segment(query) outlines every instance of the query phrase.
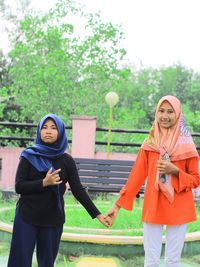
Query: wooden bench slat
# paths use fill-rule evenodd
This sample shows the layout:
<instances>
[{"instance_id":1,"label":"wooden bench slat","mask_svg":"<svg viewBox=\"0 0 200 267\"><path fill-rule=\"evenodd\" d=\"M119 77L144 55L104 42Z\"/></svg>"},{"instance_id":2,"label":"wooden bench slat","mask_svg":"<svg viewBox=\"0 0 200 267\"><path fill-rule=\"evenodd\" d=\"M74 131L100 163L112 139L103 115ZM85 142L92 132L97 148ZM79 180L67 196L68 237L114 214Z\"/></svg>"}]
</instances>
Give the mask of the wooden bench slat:
<instances>
[{"instance_id":1,"label":"wooden bench slat","mask_svg":"<svg viewBox=\"0 0 200 267\"><path fill-rule=\"evenodd\" d=\"M135 161L121 160L111 160L101 159L97 159L81 158L75 158L75 162L79 164L80 163L84 163L95 164L95 163L99 165L99 164L101 165L105 164L106 165L119 165L124 166L122 165L128 166L132 166L134 162Z\"/></svg>"},{"instance_id":2,"label":"wooden bench slat","mask_svg":"<svg viewBox=\"0 0 200 267\"><path fill-rule=\"evenodd\" d=\"M88 164L77 164L78 169L84 170L88 170L109 171L127 172L130 172L132 168L132 166L125 166L109 165L104 165Z\"/></svg>"},{"instance_id":3,"label":"wooden bench slat","mask_svg":"<svg viewBox=\"0 0 200 267\"><path fill-rule=\"evenodd\" d=\"M103 186L95 186L89 185L91 186L86 187L87 191L92 192L106 192L119 193L121 189L121 187L115 186L109 186L109 185L105 187ZM139 192L139 194L143 194L145 189L146 188L142 187L141 188Z\"/></svg>"},{"instance_id":4,"label":"wooden bench slat","mask_svg":"<svg viewBox=\"0 0 200 267\"><path fill-rule=\"evenodd\" d=\"M124 180L120 179L104 178L99 178L101 179L97 178L92 179L90 178L83 178L82 176L81 181L83 183L99 184L119 184L124 185L126 183L127 179L122 179Z\"/></svg>"},{"instance_id":5,"label":"wooden bench slat","mask_svg":"<svg viewBox=\"0 0 200 267\"><path fill-rule=\"evenodd\" d=\"M118 193L120 190L120 188L116 187L104 187L96 186L94 187L89 187L88 190L90 192L98 192L113 193Z\"/></svg>"},{"instance_id":6,"label":"wooden bench slat","mask_svg":"<svg viewBox=\"0 0 200 267\"><path fill-rule=\"evenodd\" d=\"M117 178L115 177L122 178L128 178L129 174L130 173L122 173L118 172L120 173L114 172L102 172L104 171L100 172L96 171L97 172L93 171L84 171L80 170L79 172L79 176L81 177L85 176L96 177L112 177Z\"/></svg>"}]
</instances>

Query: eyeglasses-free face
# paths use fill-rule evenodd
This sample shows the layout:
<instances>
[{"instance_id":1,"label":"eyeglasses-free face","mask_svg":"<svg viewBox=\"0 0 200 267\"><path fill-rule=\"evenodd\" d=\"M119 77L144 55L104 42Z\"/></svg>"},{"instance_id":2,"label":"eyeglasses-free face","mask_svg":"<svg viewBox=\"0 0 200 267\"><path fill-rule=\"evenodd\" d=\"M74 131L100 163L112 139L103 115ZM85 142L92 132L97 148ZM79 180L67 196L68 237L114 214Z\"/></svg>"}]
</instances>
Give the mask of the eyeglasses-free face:
<instances>
[{"instance_id":1,"label":"eyeglasses-free face","mask_svg":"<svg viewBox=\"0 0 200 267\"><path fill-rule=\"evenodd\" d=\"M52 144L57 141L58 135L58 131L56 125L54 121L50 119L47 119L44 123L41 129L40 135L41 133L41 139L44 143L48 144Z\"/></svg>"},{"instance_id":2,"label":"eyeglasses-free face","mask_svg":"<svg viewBox=\"0 0 200 267\"><path fill-rule=\"evenodd\" d=\"M158 120L159 125L161 128L165 128L167 129L172 127L176 122L176 115L174 110L170 103L167 101L163 101L163 102L160 106L157 112L156 116L157 122Z\"/></svg>"}]
</instances>

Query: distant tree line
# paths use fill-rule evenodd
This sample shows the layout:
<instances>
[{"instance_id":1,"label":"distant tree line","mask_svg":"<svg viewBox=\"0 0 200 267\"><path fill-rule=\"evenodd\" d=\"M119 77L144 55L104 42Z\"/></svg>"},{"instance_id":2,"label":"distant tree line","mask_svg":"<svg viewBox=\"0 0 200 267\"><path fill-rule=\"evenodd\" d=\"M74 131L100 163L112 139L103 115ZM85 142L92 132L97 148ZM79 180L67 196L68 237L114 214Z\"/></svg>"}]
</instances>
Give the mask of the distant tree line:
<instances>
[{"instance_id":1,"label":"distant tree line","mask_svg":"<svg viewBox=\"0 0 200 267\"><path fill-rule=\"evenodd\" d=\"M169 94L177 96L183 104L183 112L191 132L200 132L200 74L179 63L170 66L157 69L151 68L142 68L138 70L124 63L126 58L126 52L121 43L124 35L119 25L114 25L110 22L102 21L100 13L92 14L87 13L83 7L70 0L58 0L57 4L46 13L37 12L29 8L30 1L18 0L18 9L22 13L14 11L5 4L5 0L0 0L0 10L3 19L9 21L14 26L7 30L10 34L12 47L8 56L0 52L0 120L4 121L27 122L36 123L41 117L50 112L55 113L63 119L67 125L71 125L70 115L97 115L97 127L108 127L108 107L105 101L105 95L110 91L115 91L119 96L119 103L114 107L113 120L113 128L128 129L149 129L153 120L156 102L164 95ZM14 130L1 128L1 134L4 135ZM22 132L18 129L21 134L29 134L28 130Z\"/></svg>"}]
</instances>

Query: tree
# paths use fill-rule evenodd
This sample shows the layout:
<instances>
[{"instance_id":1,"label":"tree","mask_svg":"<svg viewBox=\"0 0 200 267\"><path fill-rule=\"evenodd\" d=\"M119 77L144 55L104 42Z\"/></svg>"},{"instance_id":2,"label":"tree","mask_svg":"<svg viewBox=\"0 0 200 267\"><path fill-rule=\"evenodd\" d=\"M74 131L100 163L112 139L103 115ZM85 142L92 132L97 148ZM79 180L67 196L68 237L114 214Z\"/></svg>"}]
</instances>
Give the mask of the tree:
<instances>
[{"instance_id":1,"label":"tree","mask_svg":"<svg viewBox=\"0 0 200 267\"><path fill-rule=\"evenodd\" d=\"M26 117L31 118L34 122L38 121L44 114L51 112L58 114L65 121L69 123L70 114L76 114L99 115L99 122L105 121L105 103L104 98L108 90L114 90L117 84L122 82L124 76L120 76L119 64L126 52L119 45L123 35L119 26L114 26L110 23L105 23L101 21L100 14L87 14L82 7L69 0L60 0L52 10L46 15L31 15L27 16L21 21L17 41L10 54L12 61L12 65L10 69L10 74L13 80L13 84L7 90L14 95L16 104L21 107L21 121ZM72 16L79 17L85 24L85 34L82 36L77 36L76 27L72 22Z\"/></svg>"},{"instance_id":2,"label":"tree","mask_svg":"<svg viewBox=\"0 0 200 267\"><path fill-rule=\"evenodd\" d=\"M9 76L9 69L10 63L9 63L7 58L4 55L1 49L0 52L0 88L1 88L5 86L10 86L11 82L11 80Z\"/></svg>"},{"instance_id":3,"label":"tree","mask_svg":"<svg viewBox=\"0 0 200 267\"><path fill-rule=\"evenodd\" d=\"M129 81L131 80L131 82L127 82L126 90L126 94L124 94L124 106L133 109L133 106L137 106L139 110L143 110L145 114L145 117L140 117L136 125L140 128L146 128L150 126L154 118L154 114L156 105L158 101L162 96L170 94L176 96L180 99L181 103L186 104L188 111L198 114L199 110L199 106L198 104L200 100L199 87L199 82L200 74L196 73L192 70L185 67L180 64L174 64L176 65L160 68L161 69L146 68L131 73ZM195 130L194 121L190 115L188 122L193 129Z\"/></svg>"},{"instance_id":4,"label":"tree","mask_svg":"<svg viewBox=\"0 0 200 267\"><path fill-rule=\"evenodd\" d=\"M36 14L27 8L26 16L21 20L14 39L13 48L10 53L9 78L12 82L3 86L1 90L0 95L6 105L3 112L3 119L18 121L36 122L46 113L53 112L60 116L67 124L70 124L70 114L83 115L93 115L97 116L98 127L108 127L108 107L105 101L105 95L110 91L116 91L119 95L120 100L114 111L113 127L131 129L149 129L152 123L157 102L163 95L172 94L178 97L185 104L184 108L189 119L189 126L194 130L198 130L198 126L193 116L199 116L199 95L200 74L193 71L179 64L158 69L148 68L143 68L138 71L134 70L129 66L122 66L125 51L120 45L123 35L120 26L103 22L100 13L94 14L87 14L83 7L70 0L58 0L57 5L46 14ZM18 19L14 15L16 26Z\"/></svg>"}]
</instances>

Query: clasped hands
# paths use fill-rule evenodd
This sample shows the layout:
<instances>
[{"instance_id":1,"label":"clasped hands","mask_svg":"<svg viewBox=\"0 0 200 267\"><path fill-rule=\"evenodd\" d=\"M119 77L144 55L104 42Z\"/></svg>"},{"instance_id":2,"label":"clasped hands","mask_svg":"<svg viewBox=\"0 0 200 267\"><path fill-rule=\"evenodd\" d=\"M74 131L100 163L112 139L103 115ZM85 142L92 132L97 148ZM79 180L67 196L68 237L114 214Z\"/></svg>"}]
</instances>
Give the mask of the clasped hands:
<instances>
[{"instance_id":1,"label":"clasped hands","mask_svg":"<svg viewBox=\"0 0 200 267\"><path fill-rule=\"evenodd\" d=\"M103 225L107 227L111 227L113 224L116 218L119 211L120 207L115 204L114 204L111 209L109 209L107 213L105 214L107 215L99 214L97 217L97 218Z\"/></svg>"}]
</instances>

